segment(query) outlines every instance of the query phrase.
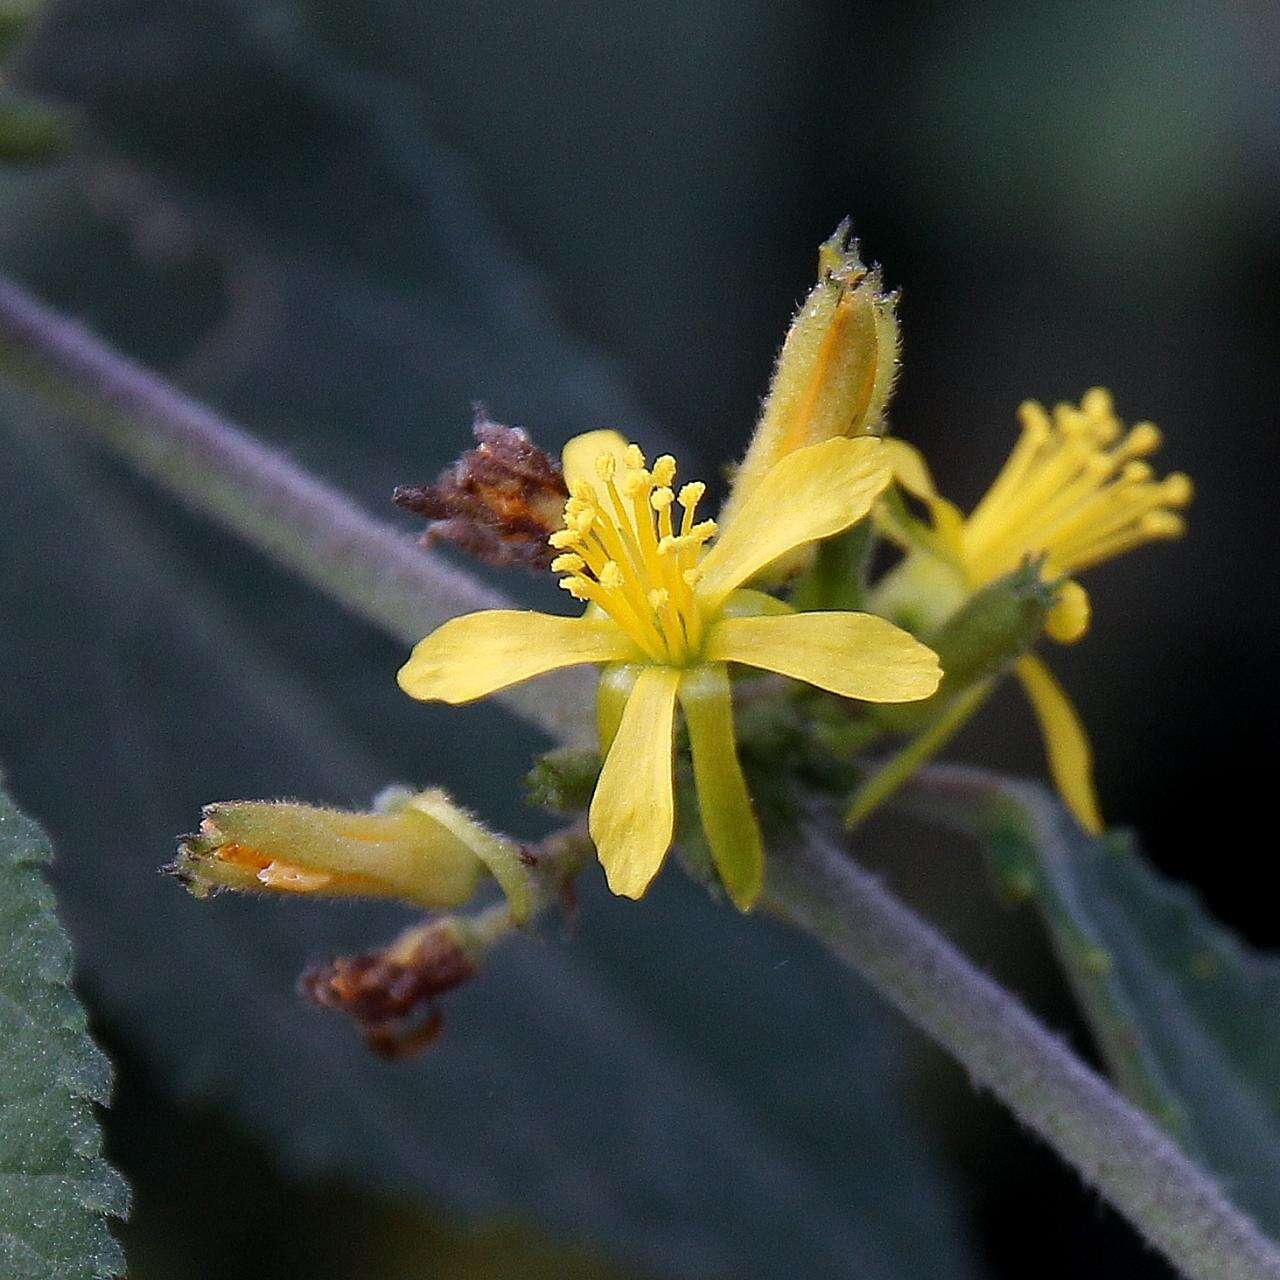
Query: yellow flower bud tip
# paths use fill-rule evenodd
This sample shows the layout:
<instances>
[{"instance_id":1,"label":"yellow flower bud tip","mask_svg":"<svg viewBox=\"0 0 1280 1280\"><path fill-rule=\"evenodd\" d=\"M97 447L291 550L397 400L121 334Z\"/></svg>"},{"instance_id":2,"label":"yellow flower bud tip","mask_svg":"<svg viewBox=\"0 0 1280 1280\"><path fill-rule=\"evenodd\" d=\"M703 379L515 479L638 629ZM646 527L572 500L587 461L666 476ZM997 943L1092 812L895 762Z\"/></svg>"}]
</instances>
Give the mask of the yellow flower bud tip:
<instances>
[{"instance_id":1,"label":"yellow flower bud tip","mask_svg":"<svg viewBox=\"0 0 1280 1280\"><path fill-rule=\"evenodd\" d=\"M419 796L391 812L354 813L285 802L241 802L207 806L199 831L182 841L172 869L198 897L220 889L246 891L396 898L426 907L459 905L471 896L486 865L476 850L484 836L474 824L476 839L469 843L466 815L450 805L443 821L415 807Z\"/></svg>"},{"instance_id":2,"label":"yellow flower bud tip","mask_svg":"<svg viewBox=\"0 0 1280 1280\"><path fill-rule=\"evenodd\" d=\"M1087 632L1091 618L1091 605L1087 592L1074 580L1067 580L1059 588L1055 602L1045 619L1045 630L1051 639L1061 644L1072 644L1081 639Z\"/></svg>"},{"instance_id":3,"label":"yellow flower bud tip","mask_svg":"<svg viewBox=\"0 0 1280 1280\"><path fill-rule=\"evenodd\" d=\"M1099 387L1086 392L1079 406L1060 404L1050 413L1038 402L1028 401L1018 408L1023 432L998 478L961 528L959 554L971 586L979 587L1004 575L1026 559L1045 555L1057 574L1072 575L1147 542L1179 535L1185 524L1171 509L1184 507L1192 498L1192 483L1179 472L1159 480L1147 459L1161 446L1161 434L1152 422L1140 422L1127 432L1116 415L1110 394Z\"/></svg>"}]
</instances>

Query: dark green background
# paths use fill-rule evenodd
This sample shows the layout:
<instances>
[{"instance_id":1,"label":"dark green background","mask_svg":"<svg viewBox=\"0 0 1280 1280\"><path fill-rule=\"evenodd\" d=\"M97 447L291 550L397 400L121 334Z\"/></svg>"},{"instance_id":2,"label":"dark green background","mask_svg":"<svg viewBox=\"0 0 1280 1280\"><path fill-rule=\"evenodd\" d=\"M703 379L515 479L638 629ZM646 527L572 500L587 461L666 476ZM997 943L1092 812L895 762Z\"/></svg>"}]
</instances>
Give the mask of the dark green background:
<instances>
[{"instance_id":1,"label":"dark green background","mask_svg":"<svg viewBox=\"0 0 1280 1280\"><path fill-rule=\"evenodd\" d=\"M933 5L236 3L50 4L16 62L20 86L72 111L79 141L65 161L0 175L0 260L18 279L411 530L385 501L394 483L432 477L465 441L474 400L552 445L583 428L611 424L706 471L742 449L788 314L812 278L815 246L845 213L902 298L905 367L892 414L957 498L972 500L1013 440L1015 404L1109 385L1123 414L1163 425L1167 463L1196 477L1193 537L1107 567L1094 576L1095 632L1056 660L1095 735L1105 811L1144 830L1156 862L1199 885L1218 914L1261 944L1278 939L1270 898L1254 893L1253 799L1270 781L1276 701L1275 211L1280 178L1275 15L1267 6L1170 4ZM444 784L499 825L538 832L512 786L532 747L492 706L458 711L412 705L393 686L400 650L68 438L6 391L0 414L14 433L0 466L0 754L19 799L50 828L62 851L58 882L102 1035L124 1062L110 1142L138 1187L138 1214L125 1236L138 1276L527 1275L500 1252L529 1227L658 1276L1020 1276L1166 1274L1043 1153L807 945L713 909L672 877L643 909L588 895L576 940L519 945L449 1004L445 1043L421 1063L393 1068L366 1059L346 1027L294 1002L291 977L306 959L388 936L399 912L221 901L200 908L153 872L206 799L285 794L358 805L390 778ZM887 825L870 857L1059 1025L1071 1017L1032 920L994 909L971 850ZM1012 695L963 741L970 755L1024 773L1042 768L1029 715ZM547 1263L547 1275L595 1275L577 1254Z\"/></svg>"}]
</instances>

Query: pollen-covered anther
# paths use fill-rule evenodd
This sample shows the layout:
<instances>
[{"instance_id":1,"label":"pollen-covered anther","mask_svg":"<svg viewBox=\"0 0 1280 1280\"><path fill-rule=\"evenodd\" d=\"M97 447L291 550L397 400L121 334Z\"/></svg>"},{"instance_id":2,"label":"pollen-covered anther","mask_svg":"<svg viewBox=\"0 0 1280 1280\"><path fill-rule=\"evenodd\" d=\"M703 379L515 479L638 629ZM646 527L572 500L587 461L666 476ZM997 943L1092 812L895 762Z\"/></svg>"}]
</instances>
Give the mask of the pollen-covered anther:
<instances>
[{"instance_id":1,"label":"pollen-covered anther","mask_svg":"<svg viewBox=\"0 0 1280 1280\"><path fill-rule=\"evenodd\" d=\"M698 481L693 481L682 486L679 492L679 500L681 505L686 511L691 513L705 494L706 486L704 482Z\"/></svg>"},{"instance_id":2,"label":"pollen-covered anther","mask_svg":"<svg viewBox=\"0 0 1280 1280\"><path fill-rule=\"evenodd\" d=\"M651 471L640 448L632 445L623 450L603 454L594 460L595 486L576 478L565 506L565 528L552 537L554 571L566 575L559 585L576 599L588 601L608 614L649 658L660 663L683 664L701 645L705 627L690 579L703 547L716 533L715 521L695 521L696 506L707 490L702 482L687 483L677 491L682 515L676 520L675 460L666 454L655 460Z\"/></svg>"},{"instance_id":3,"label":"pollen-covered anther","mask_svg":"<svg viewBox=\"0 0 1280 1280\"><path fill-rule=\"evenodd\" d=\"M1192 495L1190 482L1178 472L1159 481L1147 458L1159 448L1162 436L1154 423L1140 422L1127 432L1116 416L1109 393L1097 388L1085 394L1080 406L1057 405L1051 415L1033 401L1020 407L1023 433L1000 475L967 523L964 532L964 559L974 586L994 580L1028 558L1045 555L1058 572L1072 574L1151 540L1178 536L1184 524L1169 508L1185 507Z\"/></svg>"},{"instance_id":4,"label":"pollen-covered anther","mask_svg":"<svg viewBox=\"0 0 1280 1280\"><path fill-rule=\"evenodd\" d=\"M1140 522L1140 530L1147 537L1153 539L1168 539L1180 537L1185 533L1186 523L1183 517L1174 512L1166 510L1156 510L1145 515Z\"/></svg>"}]
</instances>

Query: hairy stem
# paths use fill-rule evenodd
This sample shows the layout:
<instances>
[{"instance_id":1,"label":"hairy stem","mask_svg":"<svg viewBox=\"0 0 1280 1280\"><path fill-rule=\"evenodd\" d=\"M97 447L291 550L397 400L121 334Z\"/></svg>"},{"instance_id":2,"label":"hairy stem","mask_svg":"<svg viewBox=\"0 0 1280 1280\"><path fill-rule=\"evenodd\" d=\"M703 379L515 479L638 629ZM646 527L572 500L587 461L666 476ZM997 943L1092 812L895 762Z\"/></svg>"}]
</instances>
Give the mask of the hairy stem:
<instances>
[{"instance_id":1,"label":"hairy stem","mask_svg":"<svg viewBox=\"0 0 1280 1280\"><path fill-rule=\"evenodd\" d=\"M826 819L814 815L803 842L774 856L764 902L772 911L814 934L955 1058L1073 1166L1183 1272L1196 1280L1280 1280L1280 1254L1152 1122L1073 1055L1008 993L976 969L940 935L856 866L825 834ZM101 439L143 471L401 640L410 640L458 612L504 603L467 574L418 549L325 485L112 350L75 323L59 317L15 287L0 280L0 365L29 389L93 427ZM557 739L576 739L589 722L589 681L547 678L507 693L507 707Z\"/></svg>"},{"instance_id":2,"label":"hairy stem","mask_svg":"<svg viewBox=\"0 0 1280 1280\"><path fill-rule=\"evenodd\" d=\"M1280 1276L1280 1253L1160 1128L1074 1055L1010 994L970 963L941 934L895 898L826 835L827 821L815 815L805 827L804 840L773 855L763 905L812 934L959 1061L977 1085L987 1088L1064 1159L1180 1271L1196 1280L1277 1280Z\"/></svg>"},{"instance_id":3,"label":"hairy stem","mask_svg":"<svg viewBox=\"0 0 1280 1280\"><path fill-rule=\"evenodd\" d=\"M60 316L13 283L0 278L0 371L81 427L86 427L145 474L403 642L414 642L455 614L509 606L509 600L368 514L336 490L108 346L78 323ZM557 740L588 739L594 721L584 682L562 673L499 693L509 709Z\"/></svg>"},{"instance_id":4,"label":"hairy stem","mask_svg":"<svg viewBox=\"0 0 1280 1280\"><path fill-rule=\"evenodd\" d=\"M897 799L900 809L969 836L990 853L994 840L1015 841L1025 862L1017 873L1030 879L1011 888L1030 897L1042 915L1059 962L1114 1079L1129 1098L1186 1145L1188 1119L1173 1094L1110 964L1106 963L1107 954L1067 869L1071 854L1065 846L1057 811L1038 786L969 766L947 764L922 768Z\"/></svg>"}]
</instances>

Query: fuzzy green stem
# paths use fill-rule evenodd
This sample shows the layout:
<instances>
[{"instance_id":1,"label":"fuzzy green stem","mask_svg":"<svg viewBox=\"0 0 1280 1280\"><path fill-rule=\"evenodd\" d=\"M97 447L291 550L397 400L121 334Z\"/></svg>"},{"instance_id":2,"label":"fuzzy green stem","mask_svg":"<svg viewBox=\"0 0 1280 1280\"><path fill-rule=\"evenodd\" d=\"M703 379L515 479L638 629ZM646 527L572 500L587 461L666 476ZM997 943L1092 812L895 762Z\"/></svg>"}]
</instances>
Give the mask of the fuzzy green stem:
<instances>
[{"instance_id":1,"label":"fuzzy green stem","mask_svg":"<svg viewBox=\"0 0 1280 1280\"><path fill-rule=\"evenodd\" d=\"M1070 855L1039 787L970 766L938 764L919 771L899 796L899 808L973 838L990 850L995 841L1014 842L1025 861L1020 868L1022 882L1007 887L1032 900L1042 915L1063 970L1098 1043L1111 1074L1126 1095L1186 1145L1186 1117L1151 1056L1146 1037L1140 1034L1133 1012L1107 960L1108 952L1089 922L1067 868Z\"/></svg>"},{"instance_id":2,"label":"fuzzy green stem","mask_svg":"<svg viewBox=\"0 0 1280 1280\"><path fill-rule=\"evenodd\" d=\"M989 1090L1072 1166L1183 1274L1196 1280L1280 1280L1280 1253L1161 1129L1066 1048L1009 993L975 967L938 932L903 905L826 836L829 820L813 815L803 830L803 841L773 854L763 904L776 914L811 933L963 1065L975 1083Z\"/></svg>"},{"instance_id":3,"label":"fuzzy green stem","mask_svg":"<svg viewBox=\"0 0 1280 1280\"><path fill-rule=\"evenodd\" d=\"M13 283L0 279L0 369L9 379L96 436L149 477L400 640L413 643L456 614L511 605L506 598L355 506L349 499L212 411L114 350L76 322L60 316ZM589 741L592 727L591 690L571 673L560 673L498 693L509 709L557 740Z\"/></svg>"}]
</instances>

